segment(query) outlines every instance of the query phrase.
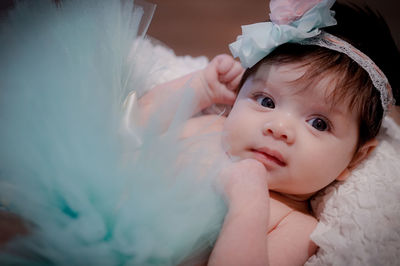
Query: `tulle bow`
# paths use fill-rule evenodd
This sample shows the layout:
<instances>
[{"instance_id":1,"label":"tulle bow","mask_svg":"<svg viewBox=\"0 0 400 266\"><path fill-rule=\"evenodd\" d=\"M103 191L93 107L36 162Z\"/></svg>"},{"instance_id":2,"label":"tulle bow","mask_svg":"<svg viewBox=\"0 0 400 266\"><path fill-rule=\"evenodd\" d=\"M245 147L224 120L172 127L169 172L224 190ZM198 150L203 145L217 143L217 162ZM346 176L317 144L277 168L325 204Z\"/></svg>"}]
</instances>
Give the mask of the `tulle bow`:
<instances>
[{"instance_id":1,"label":"tulle bow","mask_svg":"<svg viewBox=\"0 0 400 266\"><path fill-rule=\"evenodd\" d=\"M271 12L270 17L272 22L265 22L242 26L242 35L238 36L237 40L229 45L230 50L234 57L239 57L243 67L247 68L251 67L271 52L278 46L288 42L298 42L302 40L316 36L320 33L320 28L335 25L336 21L333 16L334 12L330 10L335 0L271 0L270 5Z\"/></svg>"}]
</instances>

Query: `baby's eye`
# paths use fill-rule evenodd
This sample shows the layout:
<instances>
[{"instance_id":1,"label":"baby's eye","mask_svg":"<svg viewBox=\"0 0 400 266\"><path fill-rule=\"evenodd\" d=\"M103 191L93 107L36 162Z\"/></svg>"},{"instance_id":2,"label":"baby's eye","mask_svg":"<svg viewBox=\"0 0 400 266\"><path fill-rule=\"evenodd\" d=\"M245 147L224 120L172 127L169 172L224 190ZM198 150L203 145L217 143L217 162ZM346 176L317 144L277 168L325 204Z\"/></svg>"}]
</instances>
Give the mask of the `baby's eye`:
<instances>
[{"instance_id":1,"label":"baby's eye","mask_svg":"<svg viewBox=\"0 0 400 266\"><path fill-rule=\"evenodd\" d=\"M307 121L311 126L320 131L325 131L329 130L329 123L324 120L324 119L317 117L318 118L313 118Z\"/></svg>"},{"instance_id":2,"label":"baby's eye","mask_svg":"<svg viewBox=\"0 0 400 266\"><path fill-rule=\"evenodd\" d=\"M268 108L273 109L275 108L275 104L273 100L269 97L264 95L258 95L260 96L256 96L255 99L257 102L258 103L264 107Z\"/></svg>"}]
</instances>

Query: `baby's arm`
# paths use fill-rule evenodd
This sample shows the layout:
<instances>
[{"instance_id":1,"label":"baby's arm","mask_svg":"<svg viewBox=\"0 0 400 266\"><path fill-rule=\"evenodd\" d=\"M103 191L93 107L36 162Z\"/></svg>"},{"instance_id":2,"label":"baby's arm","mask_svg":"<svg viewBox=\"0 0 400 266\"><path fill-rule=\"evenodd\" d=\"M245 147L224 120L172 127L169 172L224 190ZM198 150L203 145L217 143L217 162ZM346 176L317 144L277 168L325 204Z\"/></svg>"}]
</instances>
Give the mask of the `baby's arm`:
<instances>
[{"instance_id":1,"label":"baby's arm","mask_svg":"<svg viewBox=\"0 0 400 266\"><path fill-rule=\"evenodd\" d=\"M312 256L317 250L317 245L310 239L310 235L314 230L317 224L317 220L311 216L297 211L293 211L280 222L277 227L268 234L268 253L270 265L304 265L311 255Z\"/></svg>"},{"instance_id":2,"label":"baby's arm","mask_svg":"<svg viewBox=\"0 0 400 266\"><path fill-rule=\"evenodd\" d=\"M237 61L228 55L219 55L212 60L204 69L194 72L169 82L158 85L140 98L139 103L141 111L141 121L144 122L148 120L151 114L155 113L160 106L171 97L182 97L182 89L192 88L194 91L194 100L193 115L215 103L226 104L233 104L237 94L233 91L237 88L244 70ZM169 110L171 119L177 110Z\"/></svg>"},{"instance_id":3,"label":"baby's arm","mask_svg":"<svg viewBox=\"0 0 400 266\"><path fill-rule=\"evenodd\" d=\"M209 259L209 265L304 265L308 258L316 252L317 246L310 240L310 235L317 225L317 221L313 216L296 211L292 211L281 220L275 228L269 232L270 201L267 182L266 178L268 174L262 164L252 159L247 159L235 163L221 174L226 198L228 202L228 211L222 229Z\"/></svg>"},{"instance_id":4,"label":"baby's arm","mask_svg":"<svg viewBox=\"0 0 400 266\"><path fill-rule=\"evenodd\" d=\"M229 209L219 236L210 257L208 265L268 265L267 238L269 214L269 197L266 177L267 173L263 165L257 161L249 159L235 163L227 170L222 175L224 187L225 195L227 199Z\"/></svg>"}]
</instances>

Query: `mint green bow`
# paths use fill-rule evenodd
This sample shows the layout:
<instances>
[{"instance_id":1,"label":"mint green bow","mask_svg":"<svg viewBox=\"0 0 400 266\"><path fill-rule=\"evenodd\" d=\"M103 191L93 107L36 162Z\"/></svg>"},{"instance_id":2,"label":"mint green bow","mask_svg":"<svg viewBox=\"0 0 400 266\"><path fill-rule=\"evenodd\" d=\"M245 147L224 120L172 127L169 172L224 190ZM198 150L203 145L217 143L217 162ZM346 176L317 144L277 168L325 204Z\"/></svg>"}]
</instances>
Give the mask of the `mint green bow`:
<instances>
[{"instance_id":1,"label":"mint green bow","mask_svg":"<svg viewBox=\"0 0 400 266\"><path fill-rule=\"evenodd\" d=\"M322 0L322 1L310 9L300 18L286 25L279 25L272 22L265 22L242 26L242 35L238 36L237 40L229 45L230 50L234 57L239 57L243 67L250 68L280 45L289 42L298 42L308 38L311 38L321 33L320 28L336 25L336 21L334 18L334 11L329 10L336 0Z\"/></svg>"}]
</instances>

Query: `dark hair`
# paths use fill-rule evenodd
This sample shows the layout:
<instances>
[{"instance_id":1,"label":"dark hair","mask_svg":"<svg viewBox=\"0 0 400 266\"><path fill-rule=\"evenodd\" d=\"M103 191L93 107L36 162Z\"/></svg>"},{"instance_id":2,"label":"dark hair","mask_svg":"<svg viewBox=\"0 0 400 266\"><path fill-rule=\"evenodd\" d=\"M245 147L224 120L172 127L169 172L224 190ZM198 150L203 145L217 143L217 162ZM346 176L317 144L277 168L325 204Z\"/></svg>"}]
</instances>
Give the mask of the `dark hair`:
<instances>
[{"instance_id":1,"label":"dark hair","mask_svg":"<svg viewBox=\"0 0 400 266\"><path fill-rule=\"evenodd\" d=\"M379 91L375 89L367 72L345 54L317 46L303 45L292 43L288 43L278 47L271 53L251 68L247 69L241 81L239 89L243 85L247 78L257 71L262 64L275 64L298 63L308 68L301 80L309 83L320 78L328 73L334 73L338 78L333 80L336 85L334 90L330 96L334 103L345 99L349 101L351 110L359 113L359 136L357 149L378 134L383 118L383 111ZM400 103L399 95L400 79L399 75L400 71L396 62L400 62L400 54L387 25L381 16L367 7L358 7L336 3L332 8L336 14L337 25L325 28L324 30L348 42L371 58L375 63L386 75L393 89L393 93L397 103Z\"/></svg>"}]
</instances>

